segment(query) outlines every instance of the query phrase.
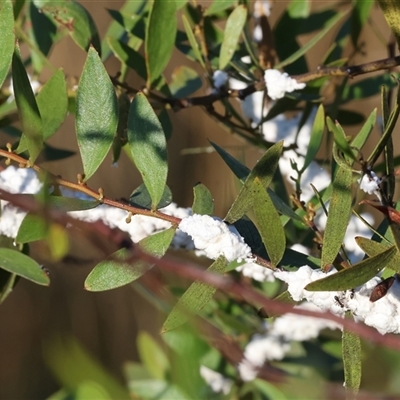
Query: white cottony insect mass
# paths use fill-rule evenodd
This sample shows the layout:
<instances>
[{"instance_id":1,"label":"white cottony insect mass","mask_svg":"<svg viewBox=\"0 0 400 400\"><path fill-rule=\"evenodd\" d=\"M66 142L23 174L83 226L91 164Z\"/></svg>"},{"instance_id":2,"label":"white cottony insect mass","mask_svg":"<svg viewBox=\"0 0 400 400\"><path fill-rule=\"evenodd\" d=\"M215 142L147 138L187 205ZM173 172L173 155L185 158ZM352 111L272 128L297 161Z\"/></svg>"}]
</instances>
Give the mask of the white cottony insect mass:
<instances>
[{"instance_id":1,"label":"white cottony insect mass","mask_svg":"<svg viewBox=\"0 0 400 400\"><path fill-rule=\"evenodd\" d=\"M234 226L228 225L218 218L205 215L195 214L183 219L179 225L179 229L192 237L196 249L204 251L205 255L211 259L216 259L221 255L225 256L228 262L236 260L248 260L251 256L251 250Z\"/></svg>"},{"instance_id":2,"label":"white cottony insect mass","mask_svg":"<svg viewBox=\"0 0 400 400\"><path fill-rule=\"evenodd\" d=\"M264 73L264 78L267 89L268 95L272 100L276 100L284 97L286 92L293 92L293 91L305 88L306 84L297 82L296 80L292 78L286 73L282 73L278 70L274 69L267 69Z\"/></svg>"}]
</instances>

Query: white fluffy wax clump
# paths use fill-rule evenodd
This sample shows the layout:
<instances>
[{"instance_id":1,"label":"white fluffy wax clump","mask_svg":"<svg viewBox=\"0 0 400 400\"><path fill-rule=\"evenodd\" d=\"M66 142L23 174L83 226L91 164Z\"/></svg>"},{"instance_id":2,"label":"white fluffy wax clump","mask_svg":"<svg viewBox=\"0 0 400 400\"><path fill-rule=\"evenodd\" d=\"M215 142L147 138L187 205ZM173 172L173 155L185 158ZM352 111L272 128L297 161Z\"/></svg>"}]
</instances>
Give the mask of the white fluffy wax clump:
<instances>
[{"instance_id":1,"label":"white fluffy wax clump","mask_svg":"<svg viewBox=\"0 0 400 400\"><path fill-rule=\"evenodd\" d=\"M283 359L290 348L290 341L306 341L317 337L321 330L328 328L333 330L341 327L337 324L328 320L308 317L290 313L277 318L273 323L267 323L265 333L255 335L246 347L244 353L244 359L238 364L238 369L242 379L246 381L253 380L257 375L260 369L266 361L277 360ZM321 311L317 306L306 302L294 308L319 312Z\"/></svg>"},{"instance_id":2,"label":"white fluffy wax clump","mask_svg":"<svg viewBox=\"0 0 400 400\"><path fill-rule=\"evenodd\" d=\"M327 274L320 270L314 270L308 266L304 266L293 272L283 271L275 271L275 277L288 283L288 290L292 297L296 301L300 301L304 299L314 304L323 311L330 311L338 315L344 315L344 311L351 310L355 319L375 328L382 334L387 333L400 333L400 284L397 279L390 288L385 296L373 303L369 300L371 292L377 284L381 282L381 278L376 276L364 284L356 288L352 291L339 291L337 292L329 291L314 292L303 289L307 284L316 280L320 279L337 272L333 270Z\"/></svg>"},{"instance_id":3,"label":"white fluffy wax clump","mask_svg":"<svg viewBox=\"0 0 400 400\"><path fill-rule=\"evenodd\" d=\"M284 97L286 92L292 92L295 90L302 89L307 85L304 83L299 83L294 79L290 77L286 72L282 73L278 70L274 69L267 69L264 73L264 79L266 84L267 90L269 96L272 100L276 100Z\"/></svg>"},{"instance_id":4,"label":"white fluffy wax clump","mask_svg":"<svg viewBox=\"0 0 400 400\"><path fill-rule=\"evenodd\" d=\"M206 256L211 259L216 259L221 255L225 256L228 262L247 259L251 257L251 249L244 241L234 226L229 226L220 219L216 217L195 214L183 219L179 225L179 229L192 237L196 249L203 250Z\"/></svg>"},{"instance_id":5,"label":"white fluffy wax clump","mask_svg":"<svg viewBox=\"0 0 400 400\"><path fill-rule=\"evenodd\" d=\"M381 179L372 171L371 170L369 174L365 174L357 181L360 185L360 189L369 194L377 194L379 197L379 192L381 181Z\"/></svg>"},{"instance_id":6,"label":"white fluffy wax clump","mask_svg":"<svg viewBox=\"0 0 400 400\"><path fill-rule=\"evenodd\" d=\"M220 89L227 84L228 80L228 74L224 71L220 70L216 70L213 74L213 80L215 88L219 90Z\"/></svg>"}]
</instances>

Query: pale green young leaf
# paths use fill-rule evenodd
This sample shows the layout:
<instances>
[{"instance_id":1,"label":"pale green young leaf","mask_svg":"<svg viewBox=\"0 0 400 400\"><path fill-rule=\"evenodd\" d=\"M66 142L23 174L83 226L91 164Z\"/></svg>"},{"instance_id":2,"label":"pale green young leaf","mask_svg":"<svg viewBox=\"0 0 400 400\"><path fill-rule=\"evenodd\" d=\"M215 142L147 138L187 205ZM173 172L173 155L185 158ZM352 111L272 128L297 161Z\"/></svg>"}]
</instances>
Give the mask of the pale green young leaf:
<instances>
[{"instance_id":1,"label":"pale green young leaf","mask_svg":"<svg viewBox=\"0 0 400 400\"><path fill-rule=\"evenodd\" d=\"M170 368L170 364L168 359L162 348L158 344L151 336L150 334L144 331L140 331L138 335L137 342L137 347L139 355L141 361L144 365L152 378L161 380L167 378L167 374Z\"/></svg>"},{"instance_id":2,"label":"pale green young leaf","mask_svg":"<svg viewBox=\"0 0 400 400\"><path fill-rule=\"evenodd\" d=\"M8 73L11 63L13 55L15 43L14 24L13 8L13 4L11 0L3 0L0 4L0 33L1 31L0 40L0 87L1 87Z\"/></svg>"},{"instance_id":3,"label":"pale green young leaf","mask_svg":"<svg viewBox=\"0 0 400 400\"><path fill-rule=\"evenodd\" d=\"M213 215L214 207L214 200L211 193L205 185L198 183L193 188L194 195L194 199L192 207L193 214L208 215Z\"/></svg>"},{"instance_id":4,"label":"pale green young leaf","mask_svg":"<svg viewBox=\"0 0 400 400\"><path fill-rule=\"evenodd\" d=\"M305 288L307 291L343 291L352 289L363 284L374 277L382 270L389 265L396 256L397 252L397 248L394 245L383 252L362 261L349 268L345 269L321 279L310 283Z\"/></svg>"},{"instance_id":5,"label":"pale green young leaf","mask_svg":"<svg viewBox=\"0 0 400 400\"><path fill-rule=\"evenodd\" d=\"M174 1L157 0L153 0L151 6L146 28L145 53L145 57L147 69L147 86L149 87L160 77L169 61L174 47L177 29L176 10L176 5Z\"/></svg>"},{"instance_id":6,"label":"pale green young leaf","mask_svg":"<svg viewBox=\"0 0 400 400\"><path fill-rule=\"evenodd\" d=\"M255 178L252 189L253 205L253 211L255 218L255 222L270 259L273 265L277 266L281 260L285 251L286 245L286 239L284 230L280 220L280 217L264 187L258 178Z\"/></svg>"},{"instance_id":7,"label":"pale green young leaf","mask_svg":"<svg viewBox=\"0 0 400 400\"><path fill-rule=\"evenodd\" d=\"M95 292L108 290L123 286L132 282L140 277L152 267L149 264L140 260L128 263L126 261L130 254L129 250L122 248L105 260L96 265L86 279L84 285L86 290ZM176 228L172 227L168 229L144 238L139 243L142 250L156 257L161 257L166 253L174 236Z\"/></svg>"},{"instance_id":8,"label":"pale green young leaf","mask_svg":"<svg viewBox=\"0 0 400 400\"><path fill-rule=\"evenodd\" d=\"M76 130L78 143L80 150L85 176L85 180L89 179L96 171L105 158L112 145L118 122L118 103L114 88L101 60L95 49L91 47L88 52L83 72L81 76L78 88L76 110Z\"/></svg>"},{"instance_id":9,"label":"pale green young leaf","mask_svg":"<svg viewBox=\"0 0 400 400\"><path fill-rule=\"evenodd\" d=\"M162 330L163 333L173 330L184 324L190 317L199 313L212 298L216 292L216 288L202 282L194 281L181 297L167 318L163 325ZM219 274L223 274L227 266L227 260L222 255L206 270L209 272Z\"/></svg>"},{"instance_id":10,"label":"pale green young leaf","mask_svg":"<svg viewBox=\"0 0 400 400\"><path fill-rule=\"evenodd\" d=\"M34 4L43 12L52 17L56 23L66 28L72 38L79 47L86 51L92 46L100 53L101 49L100 41L97 29L93 19L88 11L81 4L74 0L34 0Z\"/></svg>"},{"instance_id":11,"label":"pale green young leaf","mask_svg":"<svg viewBox=\"0 0 400 400\"><path fill-rule=\"evenodd\" d=\"M233 56L235 51L238 44L239 39L247 19L247 8L243 5L238 5L234 10L229 16L226 22L223 41L221 47L220 52L219 65L219 69L223 70L229 63Z\"/></svg>"},{"instance_id":12,"label":"pale green young leaf","mask_svg":"<svg viewBox=\"0 0 400 400\"><path fill-rule=\"evenodd\" d=\"M43 142L42 121L39 109L27 74L21 59L18 46L16 47L12 59L12 69L14 93L25 142L29 152L29 161L33 164L41 151L43 146ZM17 152L21 152L21 150L17 148Z\"/></svg>"},{"instance_id":13,"label":"pale green young leaf","mask_svg":"<svg viewBox=\"0 0 400 400\"><path fill-rule=\"evenodd\" d=\"M149 102L144 94L140 92L135 97L131 104L128 119L128 141L132 157L135 164L142 176L143 181L152 199L152 209L156 208L163 194L168 172L166 139L161 124Z\"/></svg>"},{"instance_id":14,"label":"pale green young leaf","mask_svg":"<svg viewBox=\"0 0 400 400\"><path fill-rule=\"evenodd\" d=\"M333 263L338 254L344 238L351 212L352 198L352 172L350 169L339 167L333 182L333 189L332 196L330 201L329 210L323 241L321 260L321 267L324 269Z\"/></svg>"},{"instance_id":15,"label":"pale green young leaf","mask_svg":"<svg viewBox=\"0 0 400 400\"><path fill-rule=\"evenodd\" d=\"M200 63L203 68L205 68L205 64L199 48L199 46L193 33L192 29L188 20L186 16L182 14L182 19L185 31L189 42L193 50L196 60Z\"/></svg>"},{"instance_id":16,"label":"pale green young leaf","mask_svg":"<svg viewBox=\"0 0 400 400\"><path fill-rule=\"evenodd\" d=\"M47 274L40 266L36 261L24 254L18 251L10 249L4 248L0 248L0 268L29 280L37 284L47 286L50 284L50 280Z\"/></svg>"}]
</instances>

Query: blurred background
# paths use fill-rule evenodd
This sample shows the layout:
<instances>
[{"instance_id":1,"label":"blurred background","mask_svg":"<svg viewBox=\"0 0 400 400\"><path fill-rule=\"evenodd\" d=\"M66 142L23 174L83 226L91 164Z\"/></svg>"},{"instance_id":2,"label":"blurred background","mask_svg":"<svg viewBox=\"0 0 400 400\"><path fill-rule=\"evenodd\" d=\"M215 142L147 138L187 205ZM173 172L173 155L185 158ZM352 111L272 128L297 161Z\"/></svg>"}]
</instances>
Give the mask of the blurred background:
<instances>
[{"instance_id":1,"label":"blurred background","mask_svg":"<svg viewBox=\"0 0 400 400\"><path fill-rule=\"evenodd\" d=\"M0 307L0 337L1 349L0 376L0 399L45 398L60 388L46 365L44 354L46 344L54 338L69 335L74 337L112 373L122 382L121 366L125 361L138 359L135 341L138 330L145 330L157 337L164 317L130 285L111 291L99 293L88 293L83 288L84 279L93 267L90 254L79 242L73 243L73 253L68 261L55 265L49 264L38 245L32 245L31 252L50 272L52 283L50 287L41 287L25 280L19 282L14 291ZM224 148L251 168L262 153L229 133L213 121L200 106L169 113L173 124L173 135L168 144L169 158L169 175L168 182L173 194L173 201L183 208L192 205L192 186L200 181L209 188L215 199L215 214L222 218L238 192L239 184L217 154L199 152L193 155L182 155L182 150L208 147L211 140ZM141 182L139 174L124 154L116 167L111 167L111 156L107 159L88 184L93 188L103 187L106 196L113 198L126 198ZM75 151L78 155L53 163L44 163L43 167L71 181L76 181L77 174L83 172L75 136L74 118L69 116L59 132L51 138L50 144ZM380 34L386 43L391 35L381 12L376 5L371 14L371 22L362 33L363 53L356 57L355 64L388 57L384 43L378 39ZM72 80L79 79L86 55L68 36L52 50L50 60L57 67L63 67L66 76ZM88 10L95 20L102 39L111 19L106 9L119 9L124 1L80 1ZM311 50L307 57L311 71L319 65L319 56L325 53L327 44L336 33L335 28L332 33ZM379 103L378 96L351 103L351 109L368 115ZM165 74L168 80L176 67L188 63L187 58L175 49ZM289 2L276 0L270 20L272 27ZM312 1L313 8L334 7L352 2ZM111 76L118 72L119 62L111 57L105 64ZM139 87L138 78L132 75L127 78L132 86ZM347 135L357 131L359 125L346 130ZM197 95L208 93L205 83ZM304 44L310 39L308 34L300 38ZM44 82L50 77L44 74L39 79ZM378 135L375 131L371 141L375 142ZM395 154L398 154L399 143L395 143ZM212 1L199 1L206 6ZM197 69L193 62L191 67Z\"/></svg>"}]
</instances>

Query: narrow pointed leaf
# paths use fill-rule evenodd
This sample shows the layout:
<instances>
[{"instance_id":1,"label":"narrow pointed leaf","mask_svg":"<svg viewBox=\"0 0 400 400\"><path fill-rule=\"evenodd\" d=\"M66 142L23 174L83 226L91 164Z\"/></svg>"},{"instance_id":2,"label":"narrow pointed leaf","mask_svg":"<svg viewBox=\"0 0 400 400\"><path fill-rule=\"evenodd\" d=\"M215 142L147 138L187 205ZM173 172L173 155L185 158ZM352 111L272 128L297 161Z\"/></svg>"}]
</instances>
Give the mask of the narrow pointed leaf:
<instances>
[{"instance_id":1,"label":"narrow pointed leaf","mask_svg":"<svg viewBox=\"0 0 400 400\"><path fill-rule=\"evenodd\" d=\"M146 29L145 52L148 79L147 86L150 87L162 73L170 60L174 46L177 29L176 12L176 5L174 1L157 0L153 0L149 15Z\"/></svg>"},{"instance_id":2,"label":"narrow pointed leaf","mask_svg":"<svg viewBox=\"0 0 400 400\"><path fill-rule=\"evenodd\" d=\"M351 143L351 146L356 148L358 149L362 149L362 148L368 139L375 125L376 121L377 113L377 109L375 108L371 113L363 125L363 126L357 135Z\"/></svg>"},{"instance_id":3,"label":"narrow pointed leaf","mask_svg":"<svg viewBox=\"0 0 400 400\"><path fill-rule=\"evenodd\" d=\"M194 214L207 215L213 215L214 207L214 200L211 193L205 185L199 183L194 186L193 190L194 194L194 200L192 208Z\"/></svg>"},{"instance_id":4,"label":"narrow pointed leaf","mask_svg":"<svg viewBox=\"0 0 400 400\"><path fill-rule=\"evenodd\" d=\"M122 63L126 65L137 73L143 80L147 80L147 74L145 61L142 55L130 47L126 44L120 41L110 37L111 38L106 38L110 48L114 54Z\"/></svg>"},{"instance_id":5,"label":"narrow pointed leaf","mask_svg":"<svg viewBox=\"0 0 400 400\"><path fill-rule=\"evenodd\" d=\"M304 171L310 164L315 159L321 144L325 127L325 114L323 104L320 104L314 122L311 133L310 141L309 143L307 152L302 170Z\"/></svg>"},{"instance_id":6,"label":"narrow pointed leaf","mask_svg":"<svg viewBox=\"0 0 400 400\"><path fill-rule=\"evenodd\" d=\"M201 64L203 68L205 68L205 64L199 48L199 46L193 33L192 29L188 20L186 16L182 14L182 19L185 31L189 42L193 50L196 60Z\"/></svg>"},{"instance_id":7,"label":"narrow pointed leaf","mask_svg":"<svg viewBox=\"0 0 400 400\"><path fill-rule=\"evenodd\" d=\"M374 3L369 1L361 0L355 0L353 3L351 19L351 38L355 49L358 45L357 42L363 27L367 21Z\"/></svg>"},{"instance_id":8,"label":"narrow pointed leaf","mask_svg":"<svg viewBox=\"0 0 400 400\"><path fill-rule=\"evenodd\" d=\"M265 189L258 178L255 178L253 186L253 190L252 194L253 198L253 210L255 217L255 222L270 259L273 265L276 267L281 260L285 251L286 245L286 239L284 230L280 220L280 217Z\"/></svg>"},{"instance_id":9,"label":"narrow pointed leaf","mask_svg":"<svg viewBox=\"0 0 400 400\"><path fill-rule=\"evenodd\" d=\"M12 60L12 67L13 83L16 105L17 103L18 112L24 136L29 153L29 160L33 164L42 149L43 143L42 122L40 112L27 74L22 62L19 52L19 48L16 46ZM16 152L20 152L18 148Z\"/></svg>"},{"instance_id":10,"label":"narrow pointed leaf","mask_svg":"<svg viewBox=\"0 0 400 400\"><path fill-rule=\"evenodd\" d=\"M333 190L329 208L329 212L324 235L321 259L321 267L324 269L333 263L337 256L344 238L351 212L352 198L352 171L346 168L340 167L338 170L333 182Z\"/></svg>"},{"instance_id":11,"label":"narrow pointed leaf","mask_svg":"<svg viewBox=\"0 0 400 400\"><path fill-rule=\"evenodd\" d=\"M258 178L263 187L267 188L271 182L279 162L280 157L283 149L283 141L280 141L269 148L250 173L247 178L237 197L232 205L225 218L225 221L229 223L233 223L239 219L251 209L253 205L252 196L250 195L255 177Z\"/></svg>"},{"instance_id":12,"label":"narrow pointed leaf","mask_svg":"<svg viewBox=\"0 0 400 400\"><path fill-rule=\"evenodd\" d=\"M165 321L162 328L162 333L164 333L175 329L185 323L189 317L198 314L212 298L216 292L216 288L213 287L202 282L194 281L181 297ZM227 265L226 257L220 256L206 271L219 274L223 274Z\"/></svg>"},{"instance_id":13,"label":"narrow pointed leaf","mask_svg":"<svg viewBox=\"0 0 400 400\"><path fill-rule=\"evenodd\" d=\"M0 4L0 33L1 31L0 40L0 87L1 87L8 73L11 63L13 55L15 43L14 24L13 8L13 4L11 0L3 0Z\"/></svg>"},{"instance_id":14,"label":"narrow pointed leaf","mask_svg":"<svg viewBox=\"0 0 400 400\"><path fill-rule=\"evenodd\" d=\"M229 16L226 23L224 34L224 38L221 46L219 62L219 69L223 70L229 63L233 56L237 46L241 34L244 26L246 22L247 14L247 8L243 5L238 5L234 10Z\"/></svg>"},{"instance_id":15,"label":"narrow pointed leaf","mask_svg":"<svg viewBox=\"0 0 400 400\"><path fill-rule=\"evenodd\" d=\"M361 371L362 373L361 361L362 357L360 337L354 333L344 328L342 336L342 354L344 373L344 384L347 392L355 399L361 382ZM346 312L346 318L353 319L351 312Z\"/></svg>"},{"instance_id":16,"label":"narrow pointed leaf","mask_svg":"<svg viewBox=\"0 0 400 400\"><path fill-rule=\"evenodd\" d=\"M328 129L333 133L336 146L338 147L340 151L344 153L347 158L354 161L355 160L355 156L347 140L346 141L346 136L344 131L340 124L336 121L336 123L332 123L334 122L328 117L326 119Z\"/></svg>"},{"instance_id":17,"label":"narrow pointed leaf","mask_svg":"<svg viewBox=\"0 0 400 400\"><path fill-rule=\"evenodd\" d=\"M378 274L381 270L389 265L396 256L397 250L395 246L393 246L383 252L360 262L347 269L345 269L321 279L310 283L305 288L306 290L313 291L340 291L349 290L363 284Z\"/></svg>"},{"instance_id":18,"label":"narrow pointed leaf","mask_svg":"<svg viewBox=\"0 0 400 400\"><path fill-rule=\"evenodd\" d=\"M347 14L347 10L346 12L339 13L335 15L330 19L326 22L324 28L317 34L313 36L313 38L308 41L306 45L302 46L290 56L276 65L275 68L279 69L284 67L293 63L305 54L315 45Z\"/></svg>"},{"instance_id":19,"label":"narrow pointed leaf","mask_svg":"<svg viewBox=\"0 0 400 400\"><path fill-rule=\"evenodd\" d=\"M56 23L66 28L72 38L78 46L87 51L91 45L100 53L101 51L101 46L99 37L96 26L90 14L81 4L74 0L34 0L34 4L38 7L40 11L45 13L54 19Z\"/></svg>"},{"instance_id":20,"label":"narrow pointed leaf","mask_svg":"<svg viewBox=\"0 0 400 400\"><path fill-rule=\"evenodd\" d=\"M128 141L132 157L136 166L141 174L144 183L152 199L152 209L156 208L163 194L168 172L166 139L161 124L149 102L143 93L138 93L132 102L130 107L128 119Z\"/></svg>"},{"instance_id":21,"label":"narrow pointed leaf","mask_svg":"<svg viewBox=\"0 0 400 400\"><path fill-rule=\"evenodd\" d=\"M124 261L131 255L127 249L120 249L107 259L96 265L86 279L84 285L86 290L95 292L108 290L123 286L132 282L140 277L152 267L149 264L140 260L130 263ZM144 238L139 243L142 249L153 256L162 257L167 251L177 229L173 227L163 231Z\"/></svg>"},{"instance_id":22,"label":"narrow pointed leaf","mask_svg":"<svg viewBox=\"0 0 400 400\"><path fill-rule=\"evenodd\" d=\"M355 240L360 248L370 257L374 256L381 253L391 247L392 247L392 244L385 242L377 242L373 240L367 238L361 237L356 237ZM385 267L400 274L400 255L398 251L394 257L393 256L391 262Z\"/></svg>"},{"instance_id":23,"label":"narrow pointed leaf","mask_svg":"<svg viewBox=\"0 0 400 400\"><path fill-rule=\"evenodd\" d=\"M50 280L48 276L45 271L41 268L39 264L31 258L24 254L14 250L5 248L0 248L0 268L29 280L40 285L48 286L50 284Z\"/></svg>"},{"instance_id":24,"label":"narrow pointed leaf","mask_svg":"<svg viewBox=\"0 0 400 400\"><path fill-rule=\"evenodd\" d=\"M118 122L118 103L114 88L101 60L95 49L91 47L89 50L82 75L78 87L76 111L76 132L84 169L85 176L85 180L89 179L96 171L106 156L112 145Z\"/></svg>"}]
</instances>

